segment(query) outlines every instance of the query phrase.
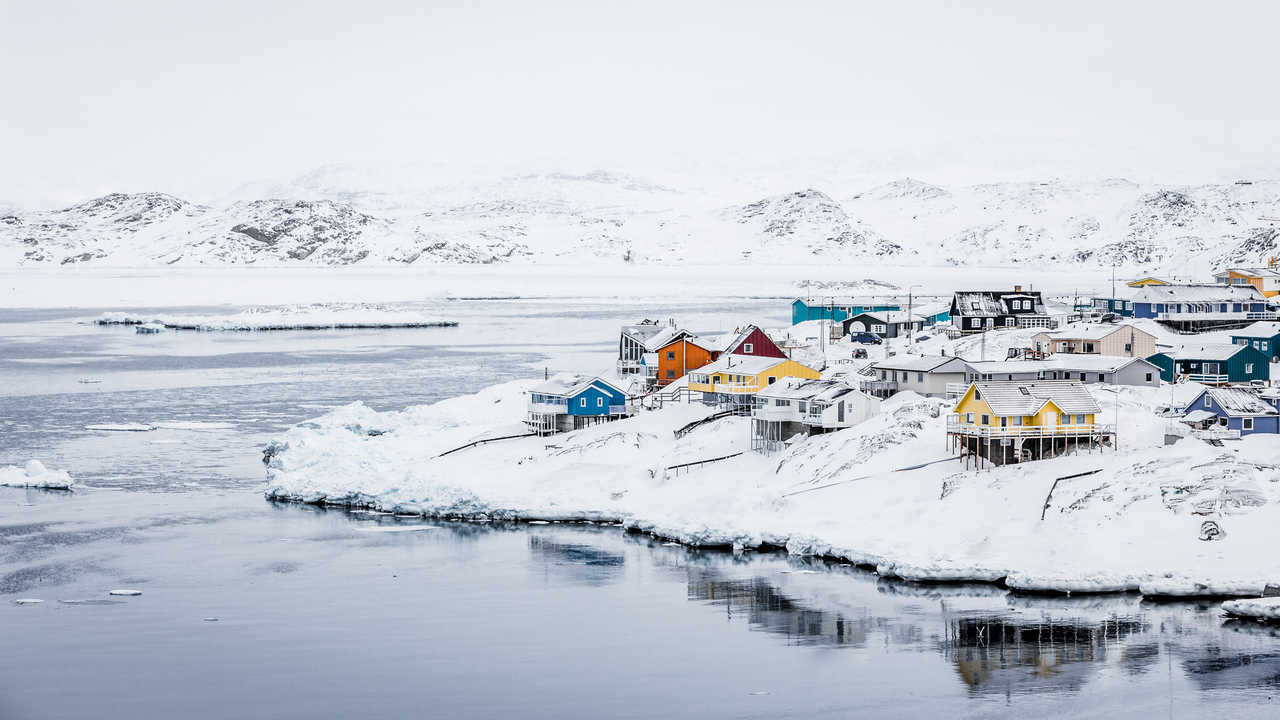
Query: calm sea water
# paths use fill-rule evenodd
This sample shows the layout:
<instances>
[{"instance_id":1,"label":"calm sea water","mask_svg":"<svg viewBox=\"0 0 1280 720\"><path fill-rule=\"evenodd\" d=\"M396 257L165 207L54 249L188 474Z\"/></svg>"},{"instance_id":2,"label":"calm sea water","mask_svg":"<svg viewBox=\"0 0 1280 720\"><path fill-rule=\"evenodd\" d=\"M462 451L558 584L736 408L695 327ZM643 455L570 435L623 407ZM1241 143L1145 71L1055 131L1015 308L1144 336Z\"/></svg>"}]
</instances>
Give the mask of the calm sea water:
<instances>
[{"instance_id":1,"label":"calm sea water","mask_svg":"<svg viewBox=\"0 0 1280 720\"><path fill-rule=\"evenodd\" d=\"M0 465L39 457L94 488L72 494L0 488L0 718L177 717L922 717L1275 717L1280 706L1280 631L1261 625L1223 623L1217 603L1152 604L1135 597L1023 597L988 586L920 586L888 582L862 571L771 554L699 552L595 525L483 525L440 523L265 502L260 447L275 431L357 398L379 409L398 408L552 368L608 364L617 324L642 316L666 317L667 308L506 302L499 307L447 302L437 309L464 322L455 330L259 334L168 333L153 337L77 323L92 311L0 312ZM747 301L676 309L695 328L714 332L726 316L785 321L784 301ZM87 431L84 425L109 422L186 423L183 427L136 434ZM109 597L112 588L141 589L138 597Z\"/></svg>"}]
</instances>

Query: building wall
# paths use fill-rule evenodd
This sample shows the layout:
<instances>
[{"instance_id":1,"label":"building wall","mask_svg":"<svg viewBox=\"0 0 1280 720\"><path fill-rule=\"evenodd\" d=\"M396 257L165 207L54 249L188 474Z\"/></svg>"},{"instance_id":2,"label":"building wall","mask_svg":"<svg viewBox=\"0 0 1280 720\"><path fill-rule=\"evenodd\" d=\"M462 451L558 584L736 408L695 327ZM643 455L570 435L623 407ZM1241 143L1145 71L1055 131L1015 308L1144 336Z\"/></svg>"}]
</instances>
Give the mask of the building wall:
<instances>
[{"instance_id":1,"label":"building wall","mask_svg":"<svg viewBox=\"0 0 1280 720\"><path fill-rule=\"evenodd\" d=\"M682 377L689 370L693 370L705 366L718 357L719 353L714 353L693 343L681 340L672 343L658 350L658 365L657 384L662 387Z\"/></svg>"}]
</instances>

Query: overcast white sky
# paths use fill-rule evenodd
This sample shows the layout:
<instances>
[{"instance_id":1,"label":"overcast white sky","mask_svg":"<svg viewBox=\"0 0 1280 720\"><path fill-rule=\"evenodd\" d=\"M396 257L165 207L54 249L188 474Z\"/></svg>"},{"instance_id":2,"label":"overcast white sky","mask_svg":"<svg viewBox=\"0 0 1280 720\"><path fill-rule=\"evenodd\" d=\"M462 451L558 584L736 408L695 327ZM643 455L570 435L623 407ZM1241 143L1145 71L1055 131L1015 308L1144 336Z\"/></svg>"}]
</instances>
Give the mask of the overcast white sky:
<instances>
[{"instance_id":1,"label":"overcast white sky","mask_svg":"<svg viewBox=\"0 0 1280 720\"><path fill-rule=\"evenodd\" d=\"M741 170L781 169L960 182L1017 177L1124 176L1182 182L1277 173L1280 144L1276 74L1280 3L1069 2L604 2L241 2L0 0L0 158L0 204L59 204L114 190L165 190L200 200L218 196L245 182L288 177L328 163L376 166L427 163L446 168Z\"/></svg>"}]
</instances>

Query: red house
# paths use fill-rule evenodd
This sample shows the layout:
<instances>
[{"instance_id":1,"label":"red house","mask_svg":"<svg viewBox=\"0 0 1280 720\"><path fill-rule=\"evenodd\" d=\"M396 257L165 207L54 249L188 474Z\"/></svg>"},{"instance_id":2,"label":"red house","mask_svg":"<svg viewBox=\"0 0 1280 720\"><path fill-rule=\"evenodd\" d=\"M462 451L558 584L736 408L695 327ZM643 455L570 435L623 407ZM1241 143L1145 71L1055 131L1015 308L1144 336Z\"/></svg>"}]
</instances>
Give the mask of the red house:
<instances>
[{"instance_id":1,"label":"red house","mask_svg":"<svg viewBox=\"0 0 1280 720\"><path fill-rule=\"evenodd\" d=\"M756 325L752 324L747 326L727 345L725 354L741 355L778 358L787 358L786 354L769 338L765 332Z\"/></svg>"}]
</instances>

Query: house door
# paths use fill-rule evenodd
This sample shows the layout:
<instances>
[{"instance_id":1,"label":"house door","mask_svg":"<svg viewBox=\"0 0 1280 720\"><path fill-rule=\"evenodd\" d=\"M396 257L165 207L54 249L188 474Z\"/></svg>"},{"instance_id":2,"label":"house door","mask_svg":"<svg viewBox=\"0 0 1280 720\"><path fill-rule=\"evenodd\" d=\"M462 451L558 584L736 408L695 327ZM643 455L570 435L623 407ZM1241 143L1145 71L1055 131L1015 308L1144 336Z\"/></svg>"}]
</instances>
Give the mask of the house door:
<instances>
[{"instance_id":1,"label":"house door","mask_svg":"<svg viewBox=\"0 0 1280 720\"><path fill-rule=\"evenodd\" d=\"M845 402L838 402L838 422L843 423L845 420Z\"/></svg>"}]
</instances>

